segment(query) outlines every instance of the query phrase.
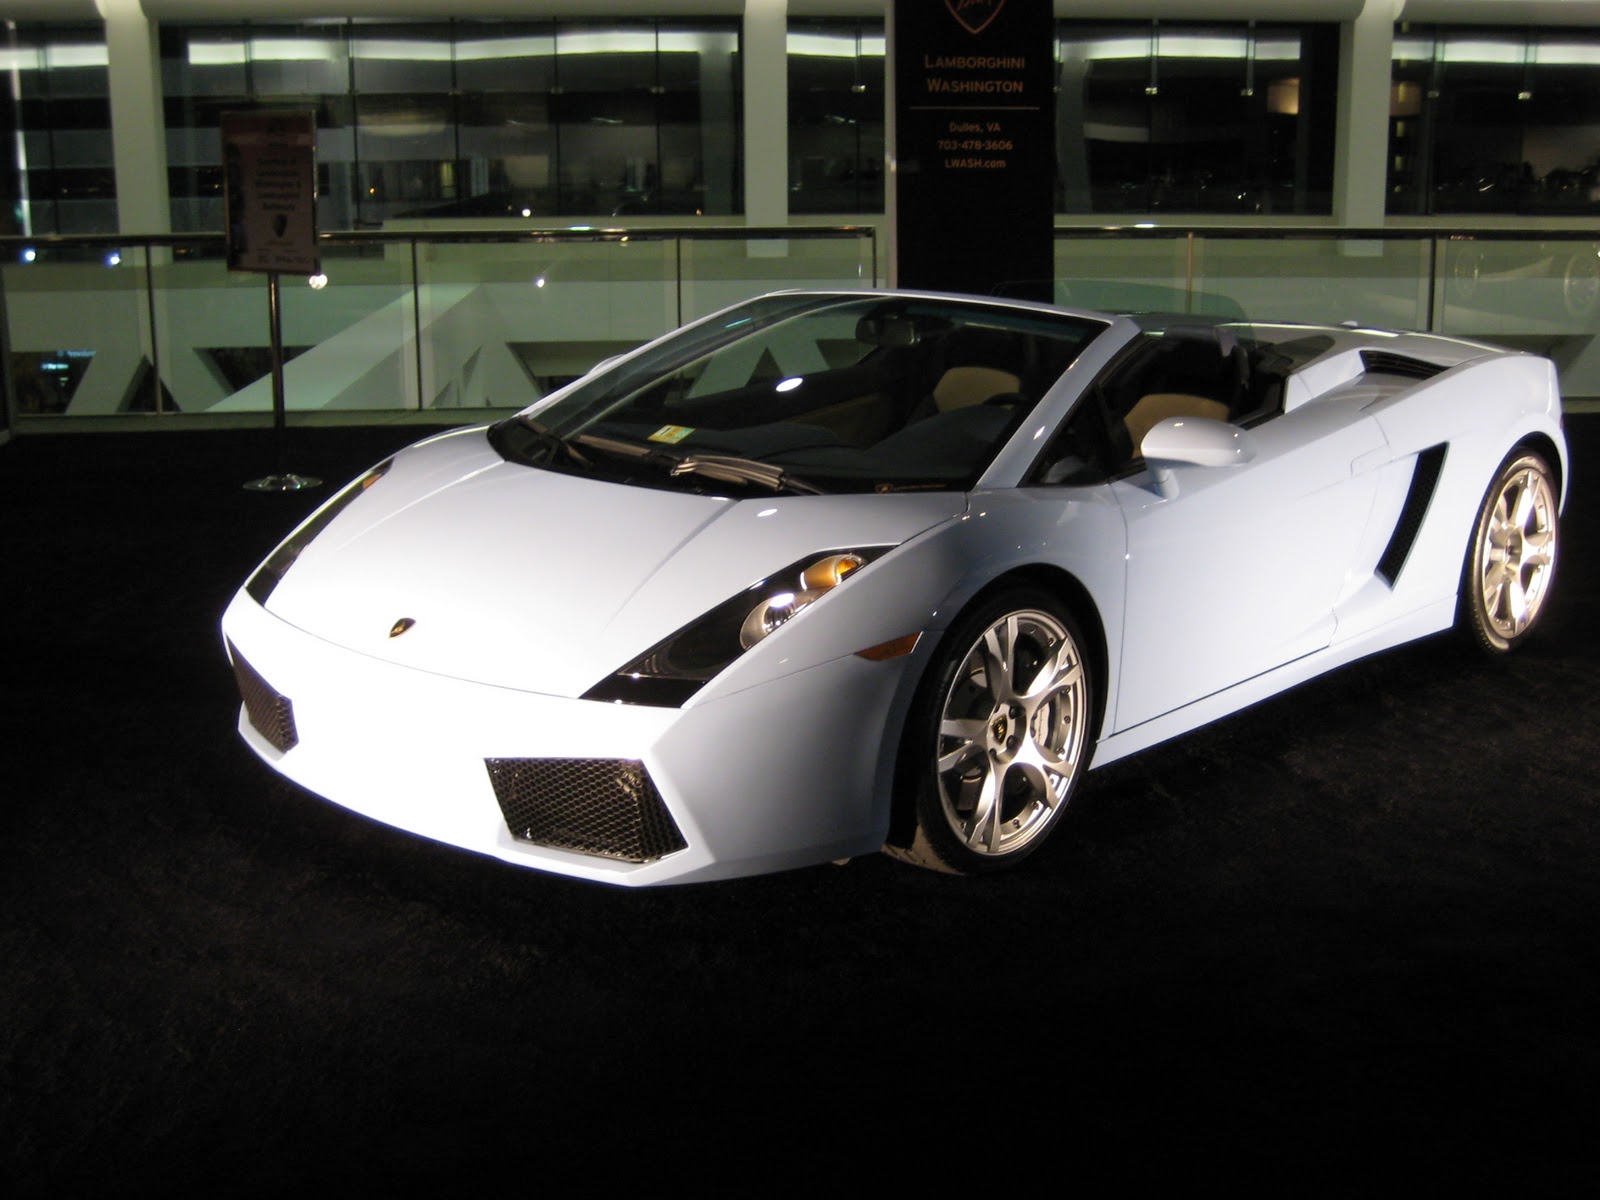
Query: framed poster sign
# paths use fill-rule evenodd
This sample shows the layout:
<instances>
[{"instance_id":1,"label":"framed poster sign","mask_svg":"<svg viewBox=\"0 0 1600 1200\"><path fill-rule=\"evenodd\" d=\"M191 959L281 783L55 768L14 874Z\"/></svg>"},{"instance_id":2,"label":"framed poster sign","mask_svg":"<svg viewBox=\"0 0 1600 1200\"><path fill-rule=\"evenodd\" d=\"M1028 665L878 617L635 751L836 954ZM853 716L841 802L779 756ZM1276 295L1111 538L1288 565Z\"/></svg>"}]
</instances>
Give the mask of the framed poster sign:
<instances>
[{"instance_id":1,"label":"framed poster sign","mask_svg":"<svg viewBox=\"0 0 1600 1200\"><path fill-rule=\"evenodd\" d=\"M228 269L238 271L316 275L320 270L316 223L316 115L308 110L224 113L221 119L225 188Z\"/></svg>"}]
</instances>

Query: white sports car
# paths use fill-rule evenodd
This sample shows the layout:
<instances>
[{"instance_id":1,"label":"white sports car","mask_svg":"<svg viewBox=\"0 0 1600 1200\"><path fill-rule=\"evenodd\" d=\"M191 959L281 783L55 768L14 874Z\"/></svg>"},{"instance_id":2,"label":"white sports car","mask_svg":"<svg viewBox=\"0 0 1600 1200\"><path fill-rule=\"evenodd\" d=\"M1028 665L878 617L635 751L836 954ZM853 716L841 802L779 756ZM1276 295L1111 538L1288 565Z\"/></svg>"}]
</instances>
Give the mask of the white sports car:
<instances>
[{"instance_id":1,"label":"white sports car","mask_svg":"<svg viewBox=\"0 0 1600 1200\"><path fill-rule=\"evenodd\" d=\"M1549 599L1567 465L1555 371L1546 359L1443 337L1350 328L1158 321L930 293L813 292L767 295L706 318L599 368L505 422L436 435L395 455L334 496L265 560L227 609L222 630L243 696L239 732L264 761L311 790L385 823L521 865L630 886L732 877L882 850L935 869L978 873L1015 864L1043 842L1087 770L1191 729L1356 658L1457 624L1490 653L1508 651L1528 636Z\"/></svg>"}]
</instances>

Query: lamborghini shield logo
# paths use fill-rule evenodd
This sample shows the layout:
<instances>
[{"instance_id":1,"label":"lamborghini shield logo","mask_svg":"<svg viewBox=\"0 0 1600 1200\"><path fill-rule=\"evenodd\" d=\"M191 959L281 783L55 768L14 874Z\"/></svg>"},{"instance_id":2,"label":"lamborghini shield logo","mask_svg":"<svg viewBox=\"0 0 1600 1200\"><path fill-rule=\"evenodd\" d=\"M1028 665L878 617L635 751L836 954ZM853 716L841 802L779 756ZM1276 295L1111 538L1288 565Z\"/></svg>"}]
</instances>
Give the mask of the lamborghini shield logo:
<instances>
[{"instance_id":1,"label":"lamborghini shield logo","mask_svg":"<svg viewBox=\"0 0 1600 1200\"><path fill-rule=\"evenodd\" d=\"M397 620L391 627L389 631L389 637L392 639L400 636L405 633L414 626L416 622L413 618L404 617Z\"/></svg>"},{"instance_id":2,"label":"lamborghini shield logo","mask_svg":"<svg viewBox=\"0 0 1600 1200\"><path fill-rule=\"evenodd\" d=\"M970 33L975 35L981 33L998 15L1004 6L1005 0L945 0L945 5L955 19Z\"/></svg>"}]
</instances>

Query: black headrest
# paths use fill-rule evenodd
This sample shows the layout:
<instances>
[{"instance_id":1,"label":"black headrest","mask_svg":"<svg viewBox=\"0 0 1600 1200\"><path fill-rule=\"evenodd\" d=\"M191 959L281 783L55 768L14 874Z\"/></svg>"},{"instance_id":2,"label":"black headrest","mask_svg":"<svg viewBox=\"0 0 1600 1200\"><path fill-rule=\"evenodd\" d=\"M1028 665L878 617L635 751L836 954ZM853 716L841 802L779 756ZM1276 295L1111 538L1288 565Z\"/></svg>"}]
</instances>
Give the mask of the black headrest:
<instances>
[{"instance_id":1,"label":"black headrest","mask_svg":"<svg viewBox=\"0 0 1600 1200\"><path fill-rule=\"evenodd\" d=\"M1205 325L1173 325L1163 331L1163 341L1190 346L1203 346L1213 351L1219 357L1230 357L1240 346L1232 331L1221 327Z\"/></svg>"}]
</instances>

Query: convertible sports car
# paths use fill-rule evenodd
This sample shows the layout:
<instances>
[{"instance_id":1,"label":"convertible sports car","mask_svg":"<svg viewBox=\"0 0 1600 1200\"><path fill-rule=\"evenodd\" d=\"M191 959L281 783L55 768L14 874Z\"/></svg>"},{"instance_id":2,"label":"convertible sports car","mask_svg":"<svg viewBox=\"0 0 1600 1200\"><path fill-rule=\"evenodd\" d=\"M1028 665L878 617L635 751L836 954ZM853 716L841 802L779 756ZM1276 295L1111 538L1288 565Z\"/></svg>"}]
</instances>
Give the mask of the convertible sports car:
<instances>
[{"instance_id":1,"label":"convertible sports car","mask_svg":"<svg viewBox=\"0 0 1600 1200\"><path fill-rule=\"evenodd\" d=\"M309 789L382 822L521 865L632 886L738 876L885 850L923 866L970 874L1013 865L1041 845L1087 770L1189 730L1353 659L1457 624L1488 653L1511 651L1529 635L1549 599L1567 466L1556 374L1546 359L1441 337L1365 329L1151 320L933 293L814 292L767 295L711 316L602 366L507 421L438 435L394 455L332 498L269 556L228 607L222 630L243 696L239 732L264 761Z\"/></svg>"}]
</instances>

